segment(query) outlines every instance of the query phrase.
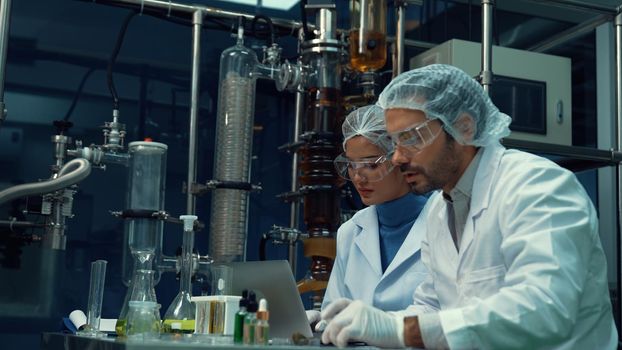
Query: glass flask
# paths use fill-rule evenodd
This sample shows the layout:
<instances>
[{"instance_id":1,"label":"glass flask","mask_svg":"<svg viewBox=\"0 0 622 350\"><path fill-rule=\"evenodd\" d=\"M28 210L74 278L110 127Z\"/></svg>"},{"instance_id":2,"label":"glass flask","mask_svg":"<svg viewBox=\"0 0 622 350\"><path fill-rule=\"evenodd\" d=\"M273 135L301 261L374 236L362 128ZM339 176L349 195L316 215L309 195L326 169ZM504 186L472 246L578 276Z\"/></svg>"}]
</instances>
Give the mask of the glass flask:
<instances>
[{"instance_id":1,"label":"glass flask","mask_svg":"<svg viewBox=\"0 0 622 350\"><path fill-rule=\"evenodd\" d=\"M193 257L194 235L193 224L197 217L192 215L183 215L179 218L184 222L184 230L181 256L180 279L180 291L168 308L164 317L163 328L163 332L173 333L172 325L177 324L181 326L176 332L187 333L193 333L195 329L195 306L191 301L191 290L192 286L191 281L191 277L193 273Z\"/></svg>"},{"instance_id":2,"label":"glass flask","mask_svg":"<svg viewBox=\"0 0 622 350\"><path fill-rule=\"evenodd\" d=\"M129 288L125 297L123 305L115 327L116 335L123 336L127 335L127 328L128 314L130 307L130 303L135 301L146 302L152 302L157 304L157 301L154 286L154 270L147 270L137 269L135 273ZM159 320L159 310L157 316Z\"/></svg>"},{"instance_id":3,"label":"glass flask","mask_svg":"<svg viewBox=\"0 0 622 350\"><path fill-rule=\"evenodd\" d=\"M160 327L159 307L157 303L153 301L129 301L129 310L127 320L127 334L128 340L134 340L141 341L158 339L160 334Z\"/></svg>"},{"instance_id":4,"label":"glass flask","mask_svg":"<svg viewBox=\"0 0 622 350\"><path fill-rule=\"evenodd\" d=\"M386 26L386 0L352 0L350 9L351 29L349 34L350 60L350 64L352 68L360 72L365 72L377 70L385 66L387 55Z\"/></svg>"}]
</instances>

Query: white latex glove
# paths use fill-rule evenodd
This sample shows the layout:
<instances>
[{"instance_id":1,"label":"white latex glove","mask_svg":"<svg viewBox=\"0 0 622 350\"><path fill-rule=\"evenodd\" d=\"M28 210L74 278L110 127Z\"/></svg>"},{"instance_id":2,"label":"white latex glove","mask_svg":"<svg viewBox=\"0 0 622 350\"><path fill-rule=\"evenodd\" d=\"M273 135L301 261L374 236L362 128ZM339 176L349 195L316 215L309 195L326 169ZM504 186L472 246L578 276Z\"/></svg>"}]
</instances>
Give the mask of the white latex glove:
<instances>
[{"instance_id":1,"label":"white latex glove","mask_svg":"<svg viewBox=\"0 0 622 350\"><path fill-rule=\"evenodd\" d=\"M360 301L344 302L336 303L341 300L336 300L327 307L322 313L322 318L329 321L327 326L322 335L322 342L325 344L332 343L339 347L346 347L349 341L358 341L367 343L367 345L390 348L401 348L405 347L403 337L403 317L385 312L371 306L367 305Z\"/></svg>"},{"instance_id":2,"label":"white latex glove","mask_svg":"<svg viewBox=\"0 0 622 350\"><path fill-rule=\"evenodd\" d=\"M315 310L306 310L306 314L308 321L309 324L313 324L319 322L321 319L321 314L319 311Z\"/></svg>"}]
</instances>

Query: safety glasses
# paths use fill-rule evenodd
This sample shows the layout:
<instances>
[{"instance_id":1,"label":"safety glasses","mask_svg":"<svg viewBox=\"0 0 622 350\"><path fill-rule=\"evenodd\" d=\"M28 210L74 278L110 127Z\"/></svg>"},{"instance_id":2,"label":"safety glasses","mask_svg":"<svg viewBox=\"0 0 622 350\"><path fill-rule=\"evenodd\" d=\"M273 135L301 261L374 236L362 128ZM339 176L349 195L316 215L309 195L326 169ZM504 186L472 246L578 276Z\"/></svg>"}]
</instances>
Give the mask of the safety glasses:
<instances>
[{"instance_id":1,"label":"safety glasses","mask_svg":"<svg viewBox=\"0 0 622 350\"><path fill-rule=\"evenodd\" d=\"M351 160L342 153L334 161L335 168L339 176L347 180L352 181L356 175L369 182L376 182L381 180L389 173L393 170L394 166L390 161L392 154L382 155L378 157L374 157L355 160Z\"/></svg>"},{"instance_id":2,"label":"safety glasses","mask_svg":"<svg viewBox=\"0 0 622 350\"><path fill-rule=\"evenodd\" d=\"M394 132L389 134L394 147L403 147L409 150L417 152L421 151L425 147L432 143L441 132L442 130L442 126L435 132L431 130L429 123L437 119L429 119L424 122L414 125L403 130Z\"/></svg>"}]
</instances>

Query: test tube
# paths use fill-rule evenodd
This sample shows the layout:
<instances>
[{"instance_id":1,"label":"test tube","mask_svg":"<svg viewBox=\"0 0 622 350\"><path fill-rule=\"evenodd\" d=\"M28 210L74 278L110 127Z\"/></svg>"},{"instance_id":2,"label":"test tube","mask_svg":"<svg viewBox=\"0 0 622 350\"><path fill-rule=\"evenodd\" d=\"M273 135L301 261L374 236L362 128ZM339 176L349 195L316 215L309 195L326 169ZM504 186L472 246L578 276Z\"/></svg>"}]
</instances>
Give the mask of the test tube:
<instances>
[{"instance_id":1,"label":"test tube","mask_svg":"<svg viewBox=\"0 0 622 350\"><path fill-rule=\"evenodd\" d=\"M87 323L91 332L96 333L99 331L101 316L102 305L105 281L107 260L98 260L91 263L91 269L88 303Z\"/></svg>"}]
</instances>

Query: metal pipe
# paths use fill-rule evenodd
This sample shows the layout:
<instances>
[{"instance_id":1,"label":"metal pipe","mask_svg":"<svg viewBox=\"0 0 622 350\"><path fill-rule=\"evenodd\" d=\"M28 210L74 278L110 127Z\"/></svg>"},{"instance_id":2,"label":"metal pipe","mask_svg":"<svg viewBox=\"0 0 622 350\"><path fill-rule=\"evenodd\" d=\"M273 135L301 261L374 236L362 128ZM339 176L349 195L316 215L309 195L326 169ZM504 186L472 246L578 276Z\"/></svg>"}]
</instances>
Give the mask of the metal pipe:
<instances>
[{"instance_id":1,"label":"metal pipe","mask_svg":"<svg viewBox=\"0 0 622 350\"><path fill-rule=\"evenodd\" d=\"M24 228L40 228L45 226L45 224L26 221L1 220L0 221L0 228L7 228L11 231L13 231L13 229Z\"/></svg>"},{"instance_id":2,"label":"metal pipe","mask_svg":"<svg viewBox=\"0 0 622 350\"><path fill-rule=\"evenodd\" d=\"M2 204L17 198L33 195L38 195L53 192L73 185L85 179L90 174L91 166L87 160L83 159L74 159L63 166L60 170L57 177L53 179L37 182L23 184L14 186L1 191L0 192L0 204Z\"/></svg>"},{"instance_id":3,"label":"metal pipe","mask_svg":"<svg viewBox=\"0 0 622 350\"><path fill-rule=\"evenodd\" d=\"M615 69L616 79L615 110L614 133L616 149L619 152L622 148L622 65L622 7L619 7L614 21L615 35ZM618 269L622 268L621 263L620 256L622 249L621 242L622 238L620 232L622 224L622 196L621 192L622 186L622 166L618 164L616 171L617 181L617 188L615 192L617 208L616 214L617 224L617 245ZM618 293L620 288L620 282L618 279Z\"/></svg>"},{"instance_id":4,"label":"metal pipe","mask_svg":"<svg viewBox=\"0 0 622 350\"><path fill-rule=\"evenodd\" d=\"M616 71L615 69L616 79L616 121L615 130L616 148L619 152L622 148L622 134L621 130L622 124L622 12L616 15L614 20L615 34L615 43L616 41L615 53ZM620 182L621 186L622 182Z\"/></svg>"},{"instance_id":5,"label":"metal pipe","mask_svg":"<svg viewBox=\"0 0 622 350\"><path fill-rule=\"evenodd\" d=\"M226 11L214 8L192 5L181 4L172 2L157 0L78 0L76 1L94 2L113 6L130 7L136 9L140 9L142 4L143 10L156 10L168 15L183 15L188 16L198 10L204 11L205 16L217 18L234 19L242 17L251 21L255 16L239 12ZM296 30L302 27L302 23L297 21L275 18L270 17L274 26L279 28L292 30L292 36L296 35ZM428 49L436 46L438 44L421 41L408 39L404 39L404 45L415 48ZM390 43L397 39L387 36L387 41ZM313 30L315 27L312 23L308 23L309 30ZM340 29L336 29L339 34L347 31Z\"/></svg>"},{"instance_id":6,"label":"metal pipe","mask_svg":"<svg viewBox=\"0 0 622 350\"><path fill-rule=\"evenodd\" d=\"M299 89L296 93L295 104L295 118L293 142L295 144L300 141L300 135L302 132L302 120L304 113L304 100L305 92ZM291 202L290 211L290 227L297 230L299 226L299 218L300 202L296 199ZM291 191L294 192L298 190L298 152L293 152L292 162L291 183ZM297 251L296 250L297 246L295 242L289 244L288 259L294 276L296 276Z\"/></svg>"},{"instance_id":7,"label":"metal pipe","mask_svg":"<svg viewBox=\"0 0 622 350\"><path fill-rule=\"evenodd\" d=\"M0 3L0 126L5 119L7 111L6 110L4 100L4 88L6 65L7 51L10 27L11 0L2 0Z\"/></svg>"},{"instance_id":8,"label":"metal pipe","mask_svg":"<svg viewBox=\"0 0 622 350\"><path fill-rule=\"evenodd\" d=\"M597 4L592 2L577 0L548 0L545 2L541 0L527 0L541 5L554 6L562 8L570 9L603 14L616 15L617 13L616 7Z\"/></svg>"},{"instance_id":9,"label":"metal pipe","mask_svg":"<svg viewBox=\"0 0 622 350\"><path fill-rule=\"evenodd\" d=\"M397 17L396 40L396 58L397 56L396 64L395 75L399 75L403 72L404 62L404 50L405 28L405 11L406 3L400 1L397 5Z\"/></svg>"},{"instance_id":10,"label":"metal pipe","mask_svg":"<svg viewBox=\"0 0 622 350\"><path fill-rule=\"evenodd\" d=\"M612 20L613 16L609 15L600 15L594 18L567 29L541 42L531 46L526 50L537 52L545 52L576 38L594 30L597 27Z\"/></svg>"},{"instance_id":11,"label":"metal pipe","mask_svg":"<svg viewBox=\"0 0 622 350\"><path fill-rule=\"evenodd\" d=\"M193 13L193 28L192 67L191 88L190 111L189 134L188 168L187 181L187 190L186 213L189 215L195 215L196 199L192 191L194 183L196 182L197 152L197 135L199 103L200 87L199 83L200 75L200 45L201 33L203 22L203 13L200 9Z\"/></svg>"},{"instance_id":12,"label":"metal pipe","mask_svg":"<svg viewBox=\"0 0 622 350\"><path fill-rule=\"evenodd\" d=\"M439 44L422 41L409 39L404 39L404 45L407 46L415 48L425 49L429 49L437 46ZM396 38L391 36L387 36L387 42L390 43L396 42Z\"/></svg>"},{"instance_id":13,"label":"metal pipe","mask_svg":"<svg viewBox=\"0 0 622 350\"><path fill-rule=\"evenodd\" d=\"M235 19L242 17L248 20L252 20L255 16L254 14L248 14L240 12L228 11L216 8L197 5L191 5L165 0L80 0L78 1L93 2L114 6L129 7L139 10L146 11L158 11L168 16L172 15L192 17L197 10L203 12L204 16L216 18ZM297 21L275 18L270 18L274 26L283 29L292 29L292 35L296 35L296 29L302 28L302 23ZM309 29L314 29L314 26L308 25Z\"/></svg>"},{"instance_id":14,"label":"metal pipe","mask_svg":"<svg viewBox=\"0 0 622 350\"><path fill-rule=\"evenodd\" d=\"M481 49L482 57L481 67L482 69L480 75L481 80L480 82L487 93L489 93L493 75L492 68L492 34L493 28L492 24L493 18L493 14L494 0L482 0L482 45Z\"/></svg>"}]
</instances>

